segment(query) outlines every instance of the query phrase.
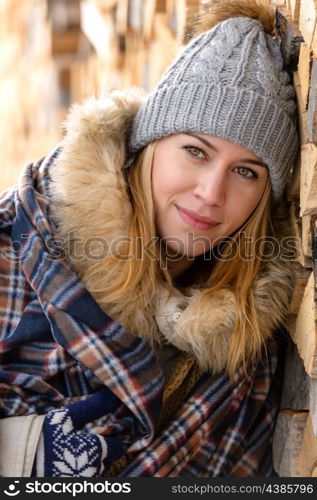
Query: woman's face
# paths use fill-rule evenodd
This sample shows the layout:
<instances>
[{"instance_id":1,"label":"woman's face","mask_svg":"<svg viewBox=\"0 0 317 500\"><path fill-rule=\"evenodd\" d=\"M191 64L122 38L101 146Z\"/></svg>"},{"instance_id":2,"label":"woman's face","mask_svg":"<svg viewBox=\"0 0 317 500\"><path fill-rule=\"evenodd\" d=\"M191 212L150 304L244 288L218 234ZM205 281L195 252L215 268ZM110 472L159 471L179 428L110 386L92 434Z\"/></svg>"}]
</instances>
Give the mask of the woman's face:
<instances>
[{"instance_id":1,"label":"woman's face","mask_svg":"<svg viewBox=\"0 0 317 500\"><path fill-rule=\"evenodd\" d=\"M236 231L249 217L258 204L264 192L269 175L267 168L254 153L230 141L215 136L191 132L172 135L158 141L154 154L152 173L152 186L158 236L164 240L171 255L178 254L188 257L195 257L202 254Z\"/></svg>"}]
</instances>

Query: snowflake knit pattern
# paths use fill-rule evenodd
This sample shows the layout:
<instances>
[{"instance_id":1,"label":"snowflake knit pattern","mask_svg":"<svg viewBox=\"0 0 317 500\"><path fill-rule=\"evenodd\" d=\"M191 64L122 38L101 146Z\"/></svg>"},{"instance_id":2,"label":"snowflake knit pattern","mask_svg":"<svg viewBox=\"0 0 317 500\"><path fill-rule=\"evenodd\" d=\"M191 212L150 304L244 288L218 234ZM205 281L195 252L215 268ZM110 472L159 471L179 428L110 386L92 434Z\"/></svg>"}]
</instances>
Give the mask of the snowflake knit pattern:
<instances>
[{"instance_id":1,"label":"snowflake knit pattern","mask_svg":"<svg viewBox=\"0 0 317 500\"><path fill-rule=\"evenodd\" d=\"M121 457L125 451L125 447L121 440L115 437L109 437L85 431L85 425L105 414L114 410L118 407L119 401L108 389L104 388L86 400L73 403L64 408L50 412L45 418L42 433L38 447L32 475L38 477L100 477L113 462Z\"/></svg>"}]
</instances>

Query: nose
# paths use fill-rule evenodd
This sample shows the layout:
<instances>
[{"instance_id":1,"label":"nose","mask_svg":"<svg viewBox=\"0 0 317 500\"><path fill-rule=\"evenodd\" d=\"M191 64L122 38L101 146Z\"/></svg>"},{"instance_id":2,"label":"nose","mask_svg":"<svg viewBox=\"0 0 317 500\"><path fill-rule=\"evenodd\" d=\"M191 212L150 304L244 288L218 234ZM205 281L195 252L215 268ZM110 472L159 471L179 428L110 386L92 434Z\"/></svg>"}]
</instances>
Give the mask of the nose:
<instances>
[{"instance_id":1,"label":"nose","mask_svg":"<svg viewBox=\"0 0 317 500\"><path fill-rule=\"evenodd\" d=\"M193 192L194 196L203 200L204 204L208 205L217 206L222 206L225 202L227 187L227 182L225 173L224 169L215 167L206 173L199 176L195 187Z\"/></svg>"}]
</instances>

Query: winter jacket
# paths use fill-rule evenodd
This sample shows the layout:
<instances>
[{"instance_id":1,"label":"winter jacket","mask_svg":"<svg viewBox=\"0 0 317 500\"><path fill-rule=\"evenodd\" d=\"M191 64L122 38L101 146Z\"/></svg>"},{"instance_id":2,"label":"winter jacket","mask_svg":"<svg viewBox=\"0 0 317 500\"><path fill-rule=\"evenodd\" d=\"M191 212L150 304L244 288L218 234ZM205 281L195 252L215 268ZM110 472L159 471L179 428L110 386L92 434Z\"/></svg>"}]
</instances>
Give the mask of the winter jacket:
<instances>
[{"instance_id":1,"label":"winter jacket","mask_svg":"<svg viewBox=\"0 0 317 500\"><path fill-rule=\"evenodd\" d=\"M158 357L142 334L138 335L138 324L142 324L142 311L125 311L105 303L101 294L94 295L109 279L102 259L86 258L87 241L107 241L126 236L131 210L124 172L131 162L128 141L132 120L143 98L139 91L129 90L90 100L83 105L74 107L67 122L65 138L52 153L25 168L17 186L2 194L0 205L0 414L4 418L35 414L45 415L32 474L36 476L99 476L103 475L134 476L241 476L273 474L270 454L272 434L279 403L281 372L279 368L279 337L283 336L282 326L290 299L293 277L288 265L280 261L264 262L253 285L261 330L266 341L266 353L247 378L241 368L230 381L224 370L235 314L235 300L231 290L219 291L203 313L201 335L210 356L211 370L200 372L193 354L189 317L195 316L198 290L191 294L183 314L177 315L177 327L170 337L167 328L157 329L174 348L172 367L167 378ZM66 242L71 245L74 259L68 259L64 252Z\"/></svg>"}]
</instances>

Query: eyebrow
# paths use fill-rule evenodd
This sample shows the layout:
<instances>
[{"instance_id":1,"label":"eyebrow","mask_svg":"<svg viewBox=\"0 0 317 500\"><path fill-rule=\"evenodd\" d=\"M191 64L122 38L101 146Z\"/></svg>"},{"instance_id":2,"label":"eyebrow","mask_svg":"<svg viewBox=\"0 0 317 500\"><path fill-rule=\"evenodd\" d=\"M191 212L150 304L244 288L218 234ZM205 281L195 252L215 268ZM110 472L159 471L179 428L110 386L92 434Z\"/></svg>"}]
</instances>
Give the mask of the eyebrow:
<instances>
[{"instance_id":1,"label":"eyebrow","mask_svg":"<svg viewBox=\"0 0 317 500\"><path fill-rule=\"evenodd\" d=\"M218 149L206 139L192 132L182 132L186 135L192 136L197 139L201 141L203 144L216 152L218 152ZM246 158L247 159L241 159L240 161L248 163L255 165L261 166L265 168L267 168L267 165L259 160L250 159Z\"/></svg>"}]
</instances>

